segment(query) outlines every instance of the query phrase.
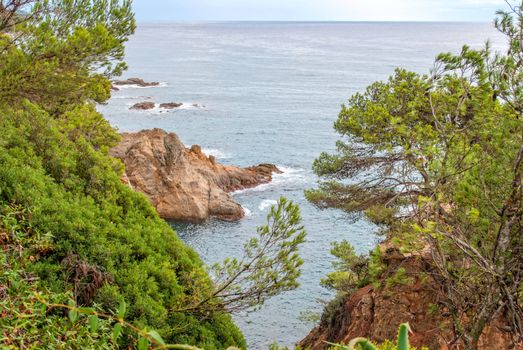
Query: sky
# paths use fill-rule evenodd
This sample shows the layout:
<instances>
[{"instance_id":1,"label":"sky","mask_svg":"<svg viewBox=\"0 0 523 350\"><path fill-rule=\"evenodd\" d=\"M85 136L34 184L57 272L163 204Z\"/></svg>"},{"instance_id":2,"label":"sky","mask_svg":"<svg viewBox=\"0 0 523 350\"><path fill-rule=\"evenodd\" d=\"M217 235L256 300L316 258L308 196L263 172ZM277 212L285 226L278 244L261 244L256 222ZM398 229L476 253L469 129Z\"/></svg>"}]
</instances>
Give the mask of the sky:
<instances>
[{"instance_id":1,"label":"sky","mask_svg":"<svg viewBox=\"0 0 523 350\"><path fill-rule=\"evenodd\" d=\"M230 20L287 21L491 21L496 10L502 8L508 8L504 0L134 0L134 8L138 21L226 21ZM508 0L513 2L518 0Z\"/></svg>"}]
</instances>

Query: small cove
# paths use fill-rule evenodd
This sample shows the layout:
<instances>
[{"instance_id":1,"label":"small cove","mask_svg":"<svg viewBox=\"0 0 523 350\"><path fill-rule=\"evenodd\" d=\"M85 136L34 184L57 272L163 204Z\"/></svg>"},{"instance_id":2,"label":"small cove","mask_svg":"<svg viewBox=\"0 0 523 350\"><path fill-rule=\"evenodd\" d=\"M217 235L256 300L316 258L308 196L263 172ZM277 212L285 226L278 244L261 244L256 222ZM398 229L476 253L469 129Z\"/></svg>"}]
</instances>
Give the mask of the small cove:
<instances>
[{"instance_id":1,"label":"small cove","mask_svg":"<svg viewBox=\"0 0 523 350\"><path fill-rule=\"evenodd\" d=\"M149 81L161 81L160 87L142 88L125 88L115 93L108 104L99 108L113 125L125 132L157 127L176 132L186 145L199 144L222 163L244 166L267 162L276 164L284 171L270 184L235 193L234 197L247 210L248 216L240 222L232 223L211 220L203 224L173 224L183 239L197 251L208 264L241 254L243 244L255 233L256 226L263 224L270 206L282 195L300 204L304 223L309 234L301 253L305 261L300 288L272 299L260 310L235 316L252 349L264 349L275 340L284 345L291 345L306 335L313 325L300 320L300 312L322 310L321 300L331 299L331 292L319 286L319 280L331 270L330 242L347 239L361 252L366 252L376 244L373 227L364 221L352 221L336 210L319 211L304 200L303 190L315 186L317 179L311 169L313 160L323 151L333 151L336 138L332 126L342 104L351 95L362 90L373 81L386 79L397 66L425 73L431 68L435 55L443 51L458 51L464 42L478 47L489 37L496 47L498 36L488 23L269 23L224 23L146 23L139 25L137 32L128 43L127 60L130 68L125 77L137 76ZM140 101L169 102L184 102L184 108L166 111L157 108L149 111L130 111L129 107Z\"/></svg>"}]
</instances>

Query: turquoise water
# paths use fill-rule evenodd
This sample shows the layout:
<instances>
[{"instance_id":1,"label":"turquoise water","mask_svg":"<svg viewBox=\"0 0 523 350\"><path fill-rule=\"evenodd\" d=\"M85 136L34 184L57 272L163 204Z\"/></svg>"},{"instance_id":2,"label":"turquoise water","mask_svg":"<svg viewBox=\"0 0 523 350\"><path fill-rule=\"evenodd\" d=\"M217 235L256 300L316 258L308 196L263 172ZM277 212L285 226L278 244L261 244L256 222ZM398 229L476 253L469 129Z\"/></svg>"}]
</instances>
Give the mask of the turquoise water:
<instances>
[{"instance_id":1,"label":"turquoise water","mask_svg":"<svg viewBox=\"0 0 523 350\"><path fill-rule=\"evenodd\" d=\"M322 300L329 300L333 295L319 285L319 280L331 270L330 242L347 239L361 252L369 251L377 242L372 226L364 221L353 222L337 211L318 211L304 200L303 189L314 187L317 180L311 170L311 164L321 151L333 151L336 137L331 127L343 102L351 95L374 81L386 79L397 66L420 72L428 72L437 53L444 51L458 51L464 42L478 48L488 37L497 45L502 43L490 24L430 23L185 23L141 24L127 46L128 77L140 77L148 81L160 81L162 86L154 88L126 88L116 92L108 104L99 108L112 124L124 132L157 127L176 132L187 145L198 144L223 163L245 166L267 162L280 166L284 173L276 176L273 183L234 194L249 214L245 219L234 224L212 220L202 225L174 225L184 240L198 251L207 263L217 262L228 256L239 256L245 241L254 234L257 225L263 224L269 207L282 195L301 204L303 220L308 232L308 239L301 252L305 261L300 288L272 299L260 310L235 316L252 349L264 349L275 340L284 345L292 345L306 335L313 325L298 319L302 311L322 311ZM145 100L161 102L183 102L189 107L167 112L156 109L151 111L128 111L130 105ZM206 107L192 108L193 102Z\"/></svg>"}]
</instances>

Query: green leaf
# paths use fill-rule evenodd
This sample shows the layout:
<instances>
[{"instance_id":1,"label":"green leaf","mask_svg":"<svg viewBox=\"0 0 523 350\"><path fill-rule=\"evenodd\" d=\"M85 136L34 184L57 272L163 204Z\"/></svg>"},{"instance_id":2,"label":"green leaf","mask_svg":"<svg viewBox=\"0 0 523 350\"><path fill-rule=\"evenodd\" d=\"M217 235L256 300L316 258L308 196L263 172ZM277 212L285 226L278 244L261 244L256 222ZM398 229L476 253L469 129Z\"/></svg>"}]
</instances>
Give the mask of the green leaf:
<instances>
[{"instance_id":1,"label":"green leaf","mask_svg":"<svg viewBox=\"0 0 523 350\"><path fill-rule=\"evenodd\" d=\"M138 342L138 350L147 350L148 348L149 342L147 338L141 337Z\"/></svg>"},{"instance_id":2,"label":"green leaf","mask_svg":"<svg viewBox=\"0 0 523 350\"><path fill-rule=\"evenodd\" d=\"M409 323L405 323L400 325L398 336L398 345L397 349L400 350L408 350L409 348L409 344L408 333L411 331Z\"/></svg>"},{"instance_id":3,"label":"green leaf","mask_svg":"<svg viewBox=\"0 0 523 350\"><path fill-rule=\"evenodd\" d=\"M333 348L337 350L351 350L350 348L344 345L340 344L325 342L325 343L329 345Z\"/></svg>"},{"instance_id":4,"label":"green leaf","mask_svg":"<svg viewBox=\"0 0 523 350\"><path fill-rule=\"evenodd\" d=\"M98 331L99 327L99 320L97 316L95 315L91 315L89 318L89 326L90 330L92 333L96 333Z\"/></svg>"},{"instance_id":5,"label":"green leaf","mask_svg":"<svg viewBox=\"0 0 523 350\"><path fill-rule=\"evenodd\" d=\"M148 335L155 340L160 344L162 345L166 345L165 341L162 338L156 331L152 330L148 332Z\"/></svg>"},{"instance_id":6,"label":"green leaf","mask_svg":"<svg viewBox=\"0 0 523 350\"><path fill-rule=\"evenodd\" d=\"M116 343L122 332L122 325L119 323L117 323L113 328L112 334L113 338L113 342Z\"/></svg>"},{"instance_id":7,"label":"green leaf","mask_svg":"<svg viewBox=\"0 0 523 350\"><path fill-rule=\"evenodd\" d=\"M376 348L373 344L368 341L366 342L362 345L362 350L377 350Z\"/></svg>"},{"instance_id":8,"label":"green leaf","mask_svg":"<svg viewBox=\"0 0 523 350\"><path fill-rule=\"evenodd\" d=\"M352 339L348 345L349 346L336 345L338 350L355 350L359 349L364 350L376 350L376 348L368 339L359 337L359 338Z\"/></svg>"},{"instance_id":9,"label":"green leaf","mask_svg":"<svg viewBox=\"0 0 523 350\"><path fill-rule=\"evenodd\" d=\"M95 309L94 308L90 308L82 307L77 309L79 313L84 314L91 315L95 313Z\"/></svg>"},{"instance_id":10,"label":"green leaf","mask_svg":"<svg viewBox=\"0 0 523 350\"><path fill-rule=\"evenodd\" d=\"M73 309L68 312L68 316L72 323L76 322L78 318L79 315L77 310L75 309Z\"/></svg>"},{"instance_id":11,"label":"green leaf","mask_svg":"<svg viewBox=\"0 0 523 350\"><path fill-rule=\"evenodd\" d=\"M328 342L324 342L327 344L333 347L334 349L339 350L351 350L351 349L344 345L340 344L332 343Z\"/></svg>"},{"instance_id":12,"label":"green leaf","mask_svg":"<svg viewBox=\"0 0 523 350\"><path fill-rule=\"evenodd\" d=\"M122 301L118 307L116 315L118 319L123 319L125 315L126 311L126 305L125 301Z\"/></svg>"}]
</instances>

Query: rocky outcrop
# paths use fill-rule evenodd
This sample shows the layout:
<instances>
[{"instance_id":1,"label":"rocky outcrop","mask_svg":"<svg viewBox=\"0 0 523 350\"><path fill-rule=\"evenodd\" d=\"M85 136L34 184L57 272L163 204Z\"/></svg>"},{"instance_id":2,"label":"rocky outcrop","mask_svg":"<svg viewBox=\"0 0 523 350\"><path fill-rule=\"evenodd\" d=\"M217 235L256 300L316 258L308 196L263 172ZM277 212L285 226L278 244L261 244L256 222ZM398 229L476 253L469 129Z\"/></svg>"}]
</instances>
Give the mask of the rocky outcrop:
<instances>
[{"instance_id":1,"label":"rocky outcrop","mask_svg":"<svg viewBox=\"0 0 523 350\"><path fill-rule=\"evenodd\" d=\"M150 110L155 108L156 104L153 102L144 101L146 102L141 102L137 103L130 107L131 110ZM181 107L184 103L169 102L171 103L162 103L158 106L163 109L173 109Z\"/></svg>"},{"instance_id":2,"label":"rocky outcrop","mask_svg":"<svg viewBox=\"0 0 523 350\"><path fill-rule=\"evenodd\" d=\"M200 222L212 217L230 221L240 220L245 215L242 207L228 193L232 191L253 187L272 181L272 174L279 171L276 166L267 164L246 168L222 165L216 162L213 156L206 156L199 146L193 146L189 149L184 146L175 133L166 132L160 129L155 129L132 133L124 133L118 146L111 150L111 155L120 159L125 163L126 171L123 180L136 190L142 192L149 198L161 217L170 220Z\"/></svg>"},{"instance_id":3,"label":"rocky outcrop","mask_svg":"<svg viewBox=\"0 0 523 350\"><path fill-rule=\"evenodd\" d=\"M155 107L155 103L153 102L139 102L141 103L137 103L130 107L131 110L147 110L154 109Z\"/></svg>"},{"instance_id":4,"label":"rocky outcrop","mask_svg":"<svg viewBox=\"0 0 523 350\"><path fill-rule=\"evenodd\" d=\"M404 255L393 248L381 245L384 264L388 267L379 286L369 285L347 296L339 298L325 309L320 325L312 330L299 344L303 349L322 350L330 348L326 342L347 344L352 338L365 337L377 343L396 338L398 326L402 323L409 322L413 331L410 337L411 345L419 349L425 345L431 350L439 350L464 349L463 344L456 339L449 317L441 303L438 284L430 277L431 265L423 253L412 255ZM487 326L479 342L479 349L523 349L523 346L514 344L513 334L507 332L501 320L497 319ZM387 285L386 280L400 267L404 268L410 280L409 284Z\"/></svg>"},{"instance_id":5,"label":"rocky outcrop","mask_svg":"<svg viewBox=\"0 0 523 350\"><path fill-rule=\"evenodd\" d=\"M169 103L162 103L160 104L160 108L167 109L173 109L181 107L184 104L182 103L171 102Z\"/></svg>"},{"instance_id":6,"label":"rocky outcrop","mask_svg":"<svg viewBox=\"0 0 523 350\"><path fill-rule=\"evenodd\" d=\"M147 82L142 79L138 78L130 78L126 80L117 80L112 82L113 86L118 86L135 85L141 87L149 87L158 86L161 84L158 82Z\"/></svg>"}]
</instances>

